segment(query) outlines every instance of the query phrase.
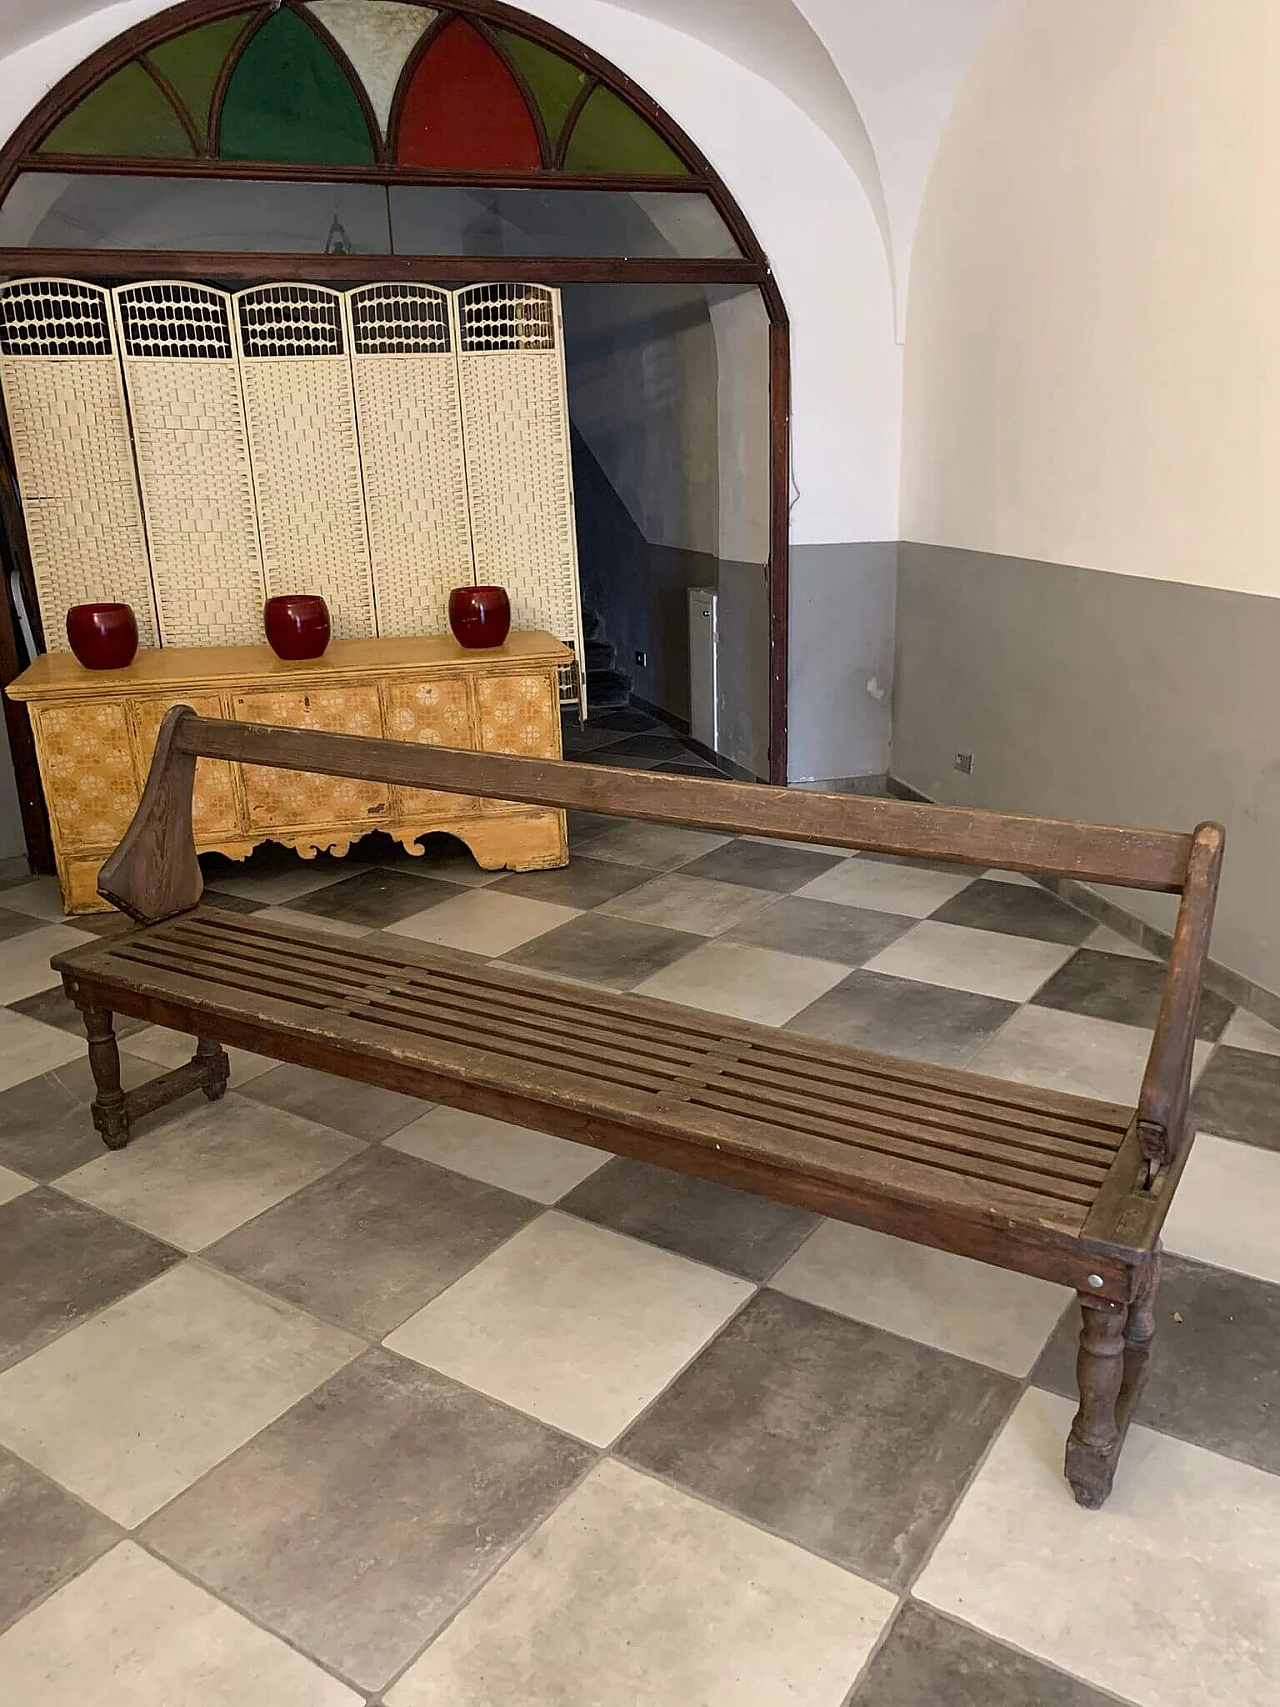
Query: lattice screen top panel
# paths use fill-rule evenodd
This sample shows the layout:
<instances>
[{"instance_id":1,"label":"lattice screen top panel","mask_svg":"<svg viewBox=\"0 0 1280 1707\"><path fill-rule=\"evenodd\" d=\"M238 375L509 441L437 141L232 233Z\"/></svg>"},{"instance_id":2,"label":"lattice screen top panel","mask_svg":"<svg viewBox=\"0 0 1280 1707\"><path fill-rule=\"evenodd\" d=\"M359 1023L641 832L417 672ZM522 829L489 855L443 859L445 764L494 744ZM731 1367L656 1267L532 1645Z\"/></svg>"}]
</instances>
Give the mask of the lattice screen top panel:
<instances>
[{"instance_id":1,"label":"lattice screen top panel","mask_svg":"<svg viewBox=\"0 0 1280 1707\"><path fill-rule=\"evenodd\" d=\"M294 284L272 284L243 291L235 297L242 351L247 358L289 358L303 356L341 356L346 352L341 294L323 287Z\"/></svg>"},{"instance_id":2,"label":"lattice screen top panel","mask_svg":"<svg viewBox=\"0 0 1280 1707\"><path fill-rule=\"evenodd\" d=\"M459 346L462 353L527 350L548 351L557 348L557 328L553 292L539 285L514 283L477 285L458 291Z\"/></svg>"},{"instance_id":3,"label":"lattice screen top panel","mask_svg":"<svg viewBox=\"0 0 1280 1707\"><path fill-rule=\"evenodd\" d=\"M121 287L116 292L124 353L131 358L164 358L233 360L234 353L225 294L205 286L173 281L156 281Z\"/></svg>"},{"instance_id":4,"label":"lattice screen top panel","mask_svg":"<svg viewBox=\"0 0 1280 1707\"><path fill-rule=\"evenodd\" d=\"M453 346L448 292L432 285L390 283L359 287L348 294L352 325L352 348L355 355L377 355L450 354Z\"/></svg>"},{"instance_id":5,"label":"lattice screen top panel","mask_svg":"<svg viewBox=\"0 0 1280 1707\"><path fill-rule=\"evenodd\" d=\"M0 354L19 357L110 356L115 352L108 291L95 285L57 278L32 278L0 286Z\"/></svg>"}]
</instances>

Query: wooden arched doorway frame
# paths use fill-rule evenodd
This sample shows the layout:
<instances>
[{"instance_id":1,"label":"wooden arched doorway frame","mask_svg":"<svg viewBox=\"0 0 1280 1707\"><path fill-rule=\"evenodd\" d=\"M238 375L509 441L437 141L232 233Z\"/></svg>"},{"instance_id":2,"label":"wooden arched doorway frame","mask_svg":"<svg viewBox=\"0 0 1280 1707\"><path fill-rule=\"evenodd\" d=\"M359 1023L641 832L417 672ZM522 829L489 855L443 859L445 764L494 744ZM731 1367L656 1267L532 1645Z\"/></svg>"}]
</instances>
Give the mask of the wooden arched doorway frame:
<instances>
[{"instance_id":1,"label":"wooden arched doorway frame","mask_svg":"<svg viewBox=\"0 0 1280 1707\"><path fill-rule=\"evenodd\" d=\"M643 117L681 161L687 173L681 178L570 172L545 147L543 172L444 170L399 165L384 158L367 165L315 165L193 157L179 161L38 153L40 143L85 95L142 53L198 25L240 13L251 15L244 38L281 7L298 10L298 0L184 0L123 32L80 63L43 97L0 150L0 203L21 173L59 171L207 176L481 187L693 191L708 197L741 250L735 259L428 256L0 248L0 279L67 273L107 283L164 276L258 281L283 276L330 284L365 280L373 267L380 277L428 282L667 283L756 286L767 314L769 343L769 781L786 782L790 432L790 334L785 304L766 255L733 195L692 140L624 71L556 27L496 0L443 0L402 75L399 102L411 67L443 24L460 14L484 30L509 29L577 64L589 77L587 91L603 84ZM38 868L53 869L34 750L24 707L4 702L29 852ZM13 557L21 568L26 559L26 537L17 500L6 424L0 518ZM12 678L19 661L6 598L0 601L0 686ZM325 40L367 105L360 83L336 40ZM215 89L212 102L214 132L222 89Z\"/></svg>"}]
</instances>

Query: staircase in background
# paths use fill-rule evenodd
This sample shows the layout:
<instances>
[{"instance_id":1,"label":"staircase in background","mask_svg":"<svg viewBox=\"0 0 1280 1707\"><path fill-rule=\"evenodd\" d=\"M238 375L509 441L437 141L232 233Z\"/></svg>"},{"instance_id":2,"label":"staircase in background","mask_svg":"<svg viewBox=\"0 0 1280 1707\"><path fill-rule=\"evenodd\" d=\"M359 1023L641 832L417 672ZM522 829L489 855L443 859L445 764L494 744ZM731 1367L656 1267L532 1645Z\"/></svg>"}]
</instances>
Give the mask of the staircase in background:
<instances>
[{"instance_id":1,"label":"staircase in background","mask_svg":"<svg viewBox=\"0 0 1280 1707\"><path fill-rule=\"evenodd\" d=\"M589 717L603 712L629 707L632 682L631 674L616 668L615 645L605 636L602 616L596 609L584 606L583 619L585 658L586 693Z\"/></svg>"}]
</instances>

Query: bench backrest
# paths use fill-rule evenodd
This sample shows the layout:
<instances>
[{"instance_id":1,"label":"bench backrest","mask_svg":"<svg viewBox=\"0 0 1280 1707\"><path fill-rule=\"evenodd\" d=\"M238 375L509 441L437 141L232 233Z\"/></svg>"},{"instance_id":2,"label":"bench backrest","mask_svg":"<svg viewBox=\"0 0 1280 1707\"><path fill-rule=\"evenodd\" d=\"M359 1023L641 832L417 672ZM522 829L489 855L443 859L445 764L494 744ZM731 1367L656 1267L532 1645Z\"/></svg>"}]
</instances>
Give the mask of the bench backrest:
<instances>
[{"instance_id":1,"label":"bench backrest","mask_svg":"<svg viewBox=\"0 0 1280 1707\"><path fill-rule=\"evenodd\" d=\"M1222 852L1223 833L1217 825L1201 825L1194 834L1066 821L854 795L821 793L473 751L207 718L178 705L163 722L142 802L122 843L101 869L99 891L106 899L146 924L196 906L203 889L192 828L192 793L196 758L218 759L614 816L1181 894L1183 898L1140 1116L1164 1135L1148 1137L1152 1153L1165 1152L1185 1110L1187 1077Z\"/></svg>"}]
</instances>

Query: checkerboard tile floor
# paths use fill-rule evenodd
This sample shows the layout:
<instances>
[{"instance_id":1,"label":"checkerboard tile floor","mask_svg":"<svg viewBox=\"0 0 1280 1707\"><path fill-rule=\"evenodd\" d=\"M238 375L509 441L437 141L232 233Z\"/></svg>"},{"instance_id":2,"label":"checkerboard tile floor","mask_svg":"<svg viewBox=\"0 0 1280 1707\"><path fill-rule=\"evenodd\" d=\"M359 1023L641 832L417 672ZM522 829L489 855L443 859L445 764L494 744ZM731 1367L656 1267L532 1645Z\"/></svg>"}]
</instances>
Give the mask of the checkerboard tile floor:
<instances>
[{"instance_id":1,"label":"checkerboard tile floor","mask_svg":"<svg viewBox=\"0 0 1280 1707\"><path fill-rule=\"evenodd\" d=\"M548 1137L239 1053L228 1098L165 1110L120 1154L106 1155L89 1127L83 1043L47 968L49 954L112 920L63 921L48 881L0 891L0 1694L27 1707L336 1706L367 1701L394 1707L845 1707L1275 1707L1280 1680L1280 1032L1210 996L1202 1017L1193 1152L1170 1222L1153 1373L1111 1502L1097 1515L1076 1508L1060 1475L1072 1386L1074 1307L1061 1289ZM365 843L348 863L259 852L245 867L209 860L210 901L373 937L386 933L892 1051L1110 1098L1133 1096L1149 1041L1161 968L1039 888L987 874L579 817L565 872L485 874L446 843L415 859ZM137 1081L187 1051L170 1033L124 1022L125 1076Z\"/></svg>"}]
</instances>

